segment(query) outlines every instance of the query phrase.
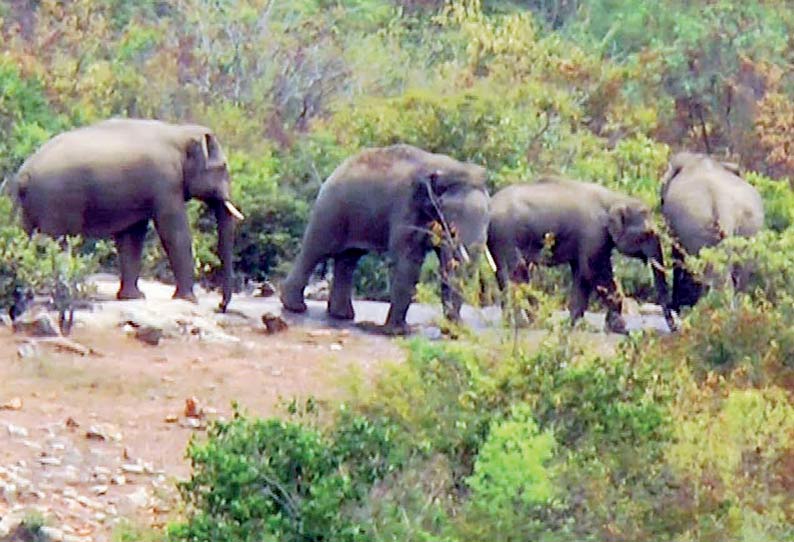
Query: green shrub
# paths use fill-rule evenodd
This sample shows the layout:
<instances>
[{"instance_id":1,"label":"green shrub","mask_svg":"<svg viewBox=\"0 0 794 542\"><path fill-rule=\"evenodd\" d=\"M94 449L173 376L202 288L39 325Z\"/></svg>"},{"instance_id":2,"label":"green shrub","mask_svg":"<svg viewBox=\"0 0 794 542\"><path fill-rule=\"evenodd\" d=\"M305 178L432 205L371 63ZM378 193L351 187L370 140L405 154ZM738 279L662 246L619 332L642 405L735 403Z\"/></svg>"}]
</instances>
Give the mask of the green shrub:
<instances>
[{"instance_id":1,"label":"green shrub","mask_svg":"<svg viewBox=\"0 0 794 542\"><path fill-rule=\"evenodd\" d=\"M396 429L387 422L380 424L342 410L334 429L326 432L307 423L302 424L275 419L265 420L249 419L238 411L230 422L215 422L210 428L207 442L192 441L187 452L194 470L190 480L180 484L180 491L187 505L187 520L170 528L171 539L189 541L227 541L280 540L289 541L352 540L368 540L368 528L356 515L355 511L374 483L400 465L400 445L395 439Z\"/></svg>"}]
</instances>

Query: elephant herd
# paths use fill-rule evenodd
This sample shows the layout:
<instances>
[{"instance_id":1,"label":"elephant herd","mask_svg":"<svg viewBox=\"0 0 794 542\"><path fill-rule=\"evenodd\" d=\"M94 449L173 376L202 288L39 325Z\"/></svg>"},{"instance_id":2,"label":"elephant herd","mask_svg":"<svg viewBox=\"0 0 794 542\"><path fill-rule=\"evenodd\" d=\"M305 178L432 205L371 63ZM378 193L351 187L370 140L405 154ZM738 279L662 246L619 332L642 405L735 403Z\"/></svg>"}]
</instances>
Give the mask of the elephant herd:
<instances>
[{"instance_id":1,"label":"elephant herd","mask_svg":"<svg viewBox=\"0 0 794 542\"><path fill-rule=\"evenodd\" d=\"M489 197L486 168L404 144L365 150L343 161L322 185L313 207L296 262L281 286L280 298L285 310L305 312L304 289L318 264L333 259L333 276L327 314L336 319L353 319L353 276L358 261L367 251L386 253L391 260L390 307L386 322L376 329L392 335L408 332L406 317L425 256L432 251L439 257L444 314L456 320L462 303L460 292L451 285L451 276L465 263L484 253L494 269L502 291L512 282L526 281L534 265L570 265L573 281L569 305L572 322L581 317L594 290L607 307L607 328L625 333L619 290L614 280L611 259L613 249L648 263L654 276L656 294L671 330L674 326L672 312L696 303L703 287L684 267L683 258L732 235L751 236L763 226L764 211L758 191L740 177L737 167L700 154L682 152L673 156L661 183L661 209L674 239L672 296L668 291L662 247L649 207L637 199L594 184L552 177L506 187ZM192 246L185 201L201 199L213 210L218 226L218 250L223 272L221 311L226 309L232 296L234 221L245 218L230 201L230 176L221 146L209 127L171 124L153 120L113 119L60 134L46 143L22 165L11 186L27 233L39 232L56 237L75 234L115 240L120 262L119 300L143 297L138 287L143 242L149 223L153 221L176 279L176 297L194 301Z\"/></svg>"}]
</instances>

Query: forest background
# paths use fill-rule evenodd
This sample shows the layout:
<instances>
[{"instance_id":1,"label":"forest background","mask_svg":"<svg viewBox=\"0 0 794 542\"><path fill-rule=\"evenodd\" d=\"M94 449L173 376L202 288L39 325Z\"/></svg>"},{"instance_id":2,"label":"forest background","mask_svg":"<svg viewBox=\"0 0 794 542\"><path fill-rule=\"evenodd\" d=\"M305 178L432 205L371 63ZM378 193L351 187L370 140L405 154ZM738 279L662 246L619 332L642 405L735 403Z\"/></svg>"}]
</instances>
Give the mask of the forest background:
<instances>
[{"instance_id":1,"label":"forest background","mask_svg":"<svg viewBox=\"0 0 794 542\"><path fill-rule=\"evenodd\" d=\"M184 488L185 522L174 525L168 535L183 540L249 540L265 531L280 540L780 540L794 537L794 399L794 332L790 328L794 295L794 197L794 11L787 1L583 0L479 1L399 0L139 0L6 0L0 4L0 178L8 178L40 144L61 131L116 115L205 123L215 131L230 159L234 200L248 218L239 226L235 262L240 279L278 281L295 255L311 204L323 179L346 157L364 147L404 142L487 166L492 190L549 172L595 182L638 196L658 209L658 183L672 151L683 149L707 152L738 162L765 199L768 227L755 240L737 241L704 256L716 267L751 259L758 273L748 294L714 291L686 317L681 334L665 339L629 337L615 357L605 359L575 345L557 329L537 352L411 343L408 363L386 374L372 395L363 394L322 422L310 409L294 408L290 419L259 421L244 416L213 430L208 443L190 448L196 475ZM74 240L65 254L51 240L28 241L11 212L10 200L0 198L0 298L6 303L20 284L42 289L65 277L76 287L89 271L116 264L112 242ZM197 274L211 284L216 267L212 219L199 204L191 204ZM381 299L387 291L386 266L375 256L366 258L357 275L358 294ZM640 264L622 260L616 267L625 292L643 298L650 290L650 276ZM146 253L146 274L167 279L169 272L160 246L150 241ZM559 303L565 290L565 272L550 272L538 279ZM420 295L432 296L433 262L429 261Z\"/></svg>"}]
</instances>

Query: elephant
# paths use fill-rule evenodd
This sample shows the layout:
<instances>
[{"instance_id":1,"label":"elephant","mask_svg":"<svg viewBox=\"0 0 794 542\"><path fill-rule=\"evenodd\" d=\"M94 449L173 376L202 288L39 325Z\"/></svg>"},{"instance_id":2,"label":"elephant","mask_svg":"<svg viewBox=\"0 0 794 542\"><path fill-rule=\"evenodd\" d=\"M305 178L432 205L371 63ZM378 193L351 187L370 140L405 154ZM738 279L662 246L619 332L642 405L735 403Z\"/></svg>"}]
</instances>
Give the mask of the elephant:
<instances>
[{"instance_id":1,"label":"elephant","mask_svg":"<svg viewBox=\"0 0 794 542\"><path fill-rule=\"evenodd\" d=\"M667 170L661 181L660 198L662 213L675 241L672 249L673 265L673 283L671 308L678 312L682 307L693 306L703 294L703 284L694 278L684 265L686 255L697 255L702 248L716 246L724 237L735 236L750 237L757 233L764 225L764 206L760 195L754 187L740 177L740 171L736 164L719 161L704 154L688 152L678 152L671 157ZM737 269L734 276L737 287L741 288L746 278L746 270Z\"/></svg>"},{"instance_id":2,"label":"elephant","mask_svg":"<svg viewBox=\"0 0 794 542\"><path fill-rule=\"evenodd\" d=\"M457 263L469 260L485 247L488 221L489 195L486 187L487 169L474 163L464 163L445 155L432 153L407 144L397 144L386 147L368 148L344 161L323 183L311 212L299 254L291 271L281 285L280 297L284 308L294 312L304 312L306 308L303 291L316 266L330 258L333 262L333 277L327 311L331 318L349 320L355 317L352 301L353 276L358 260L367 252L387 253L392 265L390 281L390 306L385 324L369 326L375 331L387 334L405 334L410 332L406 317L426 253L435 250L441 263L442 295L445 316L457 319L462 301L460 292L450 284L450 275Z\"/></svg>"},{"instance_id":3,"label":"elephant","mask_svg":"<svg viewBox=\"0 0 794 542\"><path fill-rule=\"evenodd\" d=\"M675 327L669 307L668 293L661 242L656 232L649 207L639 200L595 184L551 176L544 176L532 183L516 184L503 188L492 197L487 244L495 262L499 288L504 292L511 282L528 281L531 266L541 264L554 266L570 264L573 282L569 303L572 324L582 317L594 288L599 293L608 310L606 322L608 331L626 333L626 324L621 314L622 298L616 287L611 260L612 249L616 249L623 254L644 260L650 264L654 276L658 302L662 307L670 330Z\"/></svg>"},{"instance_id":4,"label":"elephant","mask_svg":"<svg viewBox=\"0 0 794 542\"><path fill-rule=\"evenodd\" d=\"M91 238L113 238L119 255L120 269L120 286L117 299L134 299L144 297L138 286L143 245L149 222L153 220L174 274L176 285L174 297L195 302L192 247L185 202L192 197L202 200L213 210L218 226L218 250L223 270L221 310L225 312L232 295L233 267L232 256L235 221L244 217L230 201L230 178L224 154L213 132L207 127L189 124L173 124L155 120L114 118L59 134L44 144L22 164L14 179L12 193L21 212L23 227L29 235L37 232L56 237L79 234Z\"/></svg>"}]
</instances>

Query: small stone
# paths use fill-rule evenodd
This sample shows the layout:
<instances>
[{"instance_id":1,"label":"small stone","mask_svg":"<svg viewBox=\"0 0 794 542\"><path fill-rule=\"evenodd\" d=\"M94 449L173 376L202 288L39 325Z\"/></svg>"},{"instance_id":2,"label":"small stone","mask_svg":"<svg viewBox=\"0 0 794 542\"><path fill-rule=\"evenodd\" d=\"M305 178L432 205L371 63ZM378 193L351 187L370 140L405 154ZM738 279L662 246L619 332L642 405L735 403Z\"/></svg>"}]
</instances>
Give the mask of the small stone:
<instances>
[{"instance_id":1,"label":"small stone","mask_svg":"<svg viewBox=\"0 0 794 542\"><path fill-rule=\"evenodd\" d=\"M91 490L97 495L102 495L106 494L108 490L108 486L103 484L100 485L92 486Z\"/></svg>"},{"instance_id":2,"label":"small stone","mask_svg":"<svg viewBox=\"0 0 794 542\"><path fill-rule=\"evenodd\" d=\"M121 468L123 472L134 474L144 474L144 466L140 464L122 464Z\"/></svg>"},{"instance_id":3,"label":"small stone","mask_svg":"<svg viewBox=\"0 0 794 542\"><path fill-rule=\"evenodd\" d=\"M95 477L104 476L110 476L111 474L111 470L105 467L100 466L96 466L93 470L93 474Z\"/></svg>"},{"instance_id":4,"label":"small stone","mask_svg":"<svg viewBox=\"0 0 794 542\"><path fill-rule=\"evenodd\" d=\"M111 483L114 485L120 486L124 486L126 483L126 478L123 474L119 474L114 476L111 478Z\"/></svg>"},{"instance_id":5,"label":"small stone","mask_svg":"<svg viewBox=\"0 0 794 542\"><path fill-rule=\"evenodd\" d=\"M108 515L103 512L96 512L94 515L94 519L99 522L103 524L106 519Z\"/></svg>"},{"instance_id":6,"label":"small stone","mask_svg":"<svg viewBox=\"0 0 794 542\"><path fill-rule=\"evenodd\" d=\"M70 417L66 420L65 424L67 428L72 429L78 428L81 425L71 417Z\"/></svg>"},{"instance_id":7,"label":"small stone","mask_svg":"<svg viewBox=\"0 0 794 542\"><path fill-rule=\"evenodd\" d=\"M200 406L198 399L195 397L190 397L185 400L185 404L184 415L189 418L203 418L204 416L203 410Z\"/></svg>"},{"instance_id":8,"label":"small stone","mask_svg":"<svg viewBox=\"0 0 794 542\"><path fill-rule=\"evenodd\" d=\"M10 436L24 438L28 437L28 432L26 428L18 426L11 424L7 424L7 430Z\"/></svg>"},{"instance_id":9,"label":"small stone","mask_svg":"<svg viewBox=\"0 0 794 542\"><path fill-rule=\"evenodd\" d=\"M38 443L29 440L25 440L24 442L23 440L23 445L34 450L38 451L42 449L42 446Z\"/></svg>"},{"instance_id":10,"label":"small stone","mask_svg":"<svg viewBox=\"0 0 794 542\"><path fill-rule=\"evenodd\" d=\"M17 356L21 359L26 359L36 357L38 354L38 349L35 344L31 343L24 343L19 346L17 350Z\"/></svg>"},{"instance_id":11,"label":"small stone","mask_svg":"<svg viewBox=\"0 0 794 542\"><path fill-rule=\"evenodd\" d=\"M133 508L143 508L149 505L150 500L149 495L147 491L144 487L142 487L137 489L137 490L126 496L126 503Z\"/></svg>"},{"instance_id":12,"label":"small stone","mask_svg":"<svg viewBox=\"0 0 794 542\"><path fill-rule=\"evenodd\" d=\"M10 483L0 483L0 495L7 504L11 505L15 503L17 499L18 495L18 489L16 484Z\"/></svg>"},{"instance_id":13,"label":"small stone","mask_svg":"<svg viewBox=\"0 0 794 542\"><path fill-rule=\"evenodd\" d=\"M164 335L163 329L153 326L145 325L137 328L135 331L134 337L144 343L153 346L157 346Z\"/></svg>"},{"instance_id":14,"label":"small stone","mask_svg":"<svg viewBox=\"0 0 794 542\"><path fill-rule=\"evenodd\" d=\"M79 496L75 488L71 487L67 487L63 489L62 493L63 497L71 499L75 499Z\"/></svg>"},{"instance_id":15,"label":"small stone","mask_svg":"<svg viewBox=\"0 0 794 542\"><path fill-rule=\"evenodd\" d=\"M263 314L261 318L267 334L273 334L285 331L289 328L288 323L280 316L269 312Z\"/></svg>"},{"instance_id":16,"label":"small stone","mask_svg":"<svg viewBox=\"0 0 794 542\"><path fill-rule=\"evenodd\" d=\"M164 421L167 423L175 423L178 421L179 417L175 414L170 414L165 417Z\"/></svg>"},{"instance_id":17,"label":"small stone","mask_svg":"<svg viewBox=\"0 0 794 542\"><path fill-rule=\"evenodd\" d=\"M12 319L11 318L8 314L4 313L3 313L1 314L0 315L0 327L12 327L13 323Z\"/></svg>"},{"instance_id":18,"label":"small stone","mask_svg":"<svg viewBox=\"0 0 794 542\"><path fill-rule=\"evenodd\" d=\"M257 297L271 297L276 293L276 289L274 285L268 281L264 281L259 287L259 288L255 295Z\"/></svg>"},{"instance_id":19,"label":"small stone","mask_svg":"<svg viewBox=\"0 0 794 542\"><path fill-rule=\"evenodd\" d=\"M340 344L338 343L334 343L330 345L330 350L335 351L341 351L343 348L344 347Z\"/></svg>"},{"instance_id":20,"label":"small stone","mask_svg":"<svg viewBox=\"0 0 794 542\"><path fill-rule=\"evenodd\" d=\"M23 405L22 399L19 397L14 397L9 400L1 405L0 406L0 410L12 410L16 411L22 409Z\"/></svg>"},{"instance_id":21,"label":"small stone","mask_svg":"<svg viewBox=\"0 0 794 542\"><path fill-rule=\"evenodd\" d=\"M60 466L62 462L60 458L49 456L43 456L38 459L39 463L43 465L50 466Z\"/></svg>"},{"instance_id":22,"label":"small stone","mask_svg":"<svg viewBox=\"0 0 794 542\"><path fill-rule=\"evenodd\" d=\"M62 542L64 539L64 535L63 531L54 527L47 526L43 526L38 530L46 539L52 542Z\"/></svg>"},{"instance_id":23,"label":"small stone","mask_svg":"<svg viewBox=\"0 0 794 542\"><path fill-rule=\"evenodd\" d=\"M196 429L200 429L204 427L200 419L191 417L186 417L180 425L187 428Z\"/></svg>"}]
</instances>

